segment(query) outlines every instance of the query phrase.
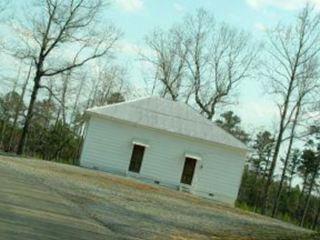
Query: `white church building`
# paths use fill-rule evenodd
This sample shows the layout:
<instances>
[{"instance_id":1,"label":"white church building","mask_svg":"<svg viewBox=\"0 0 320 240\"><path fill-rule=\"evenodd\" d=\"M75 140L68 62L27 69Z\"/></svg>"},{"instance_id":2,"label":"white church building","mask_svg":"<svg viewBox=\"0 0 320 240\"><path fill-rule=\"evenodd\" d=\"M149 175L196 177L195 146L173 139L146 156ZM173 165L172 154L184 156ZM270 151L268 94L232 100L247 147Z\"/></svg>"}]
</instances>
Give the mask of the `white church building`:
<instances>
[{"instance_id":1,"label":"white church building","mask_svg":"<svg viewBox=\"0 0 320 240\"><path fill-rule=\"evenodd\" d=\"M237 197L247 151L246 146L241 142L212 122L203 117L189 106L180 102L176 102L156 97L150 97L132 101L94 108L87 110L89 121L80 162L81 166L85 167L139 178L154 183L189 192L201 196L224 202L233 205Z\"/></svg>"}]
</instances>

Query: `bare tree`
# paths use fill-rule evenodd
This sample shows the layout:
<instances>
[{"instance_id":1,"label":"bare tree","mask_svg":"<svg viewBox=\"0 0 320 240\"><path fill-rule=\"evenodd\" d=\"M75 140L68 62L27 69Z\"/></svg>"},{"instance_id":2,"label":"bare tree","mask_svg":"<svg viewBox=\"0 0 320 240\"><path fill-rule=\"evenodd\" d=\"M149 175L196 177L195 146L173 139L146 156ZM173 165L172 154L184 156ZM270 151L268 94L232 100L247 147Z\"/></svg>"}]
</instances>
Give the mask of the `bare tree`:
<instances>
[{"instance_id":1,"label":"bare tree","mask_svg":"<svg viewBox=\"0 0 320 240\"><path fill-rule=\"evenodd\" d=\"M22 154L28 130L33 113L34 104L37 98L39 89L43 88L48 89L44 83L43 85L43 80L72 70L80 67L94 59L106 56L110 51L119 37L120 33L114 27L109 25L105 28L98 28L97 17L103 6L103 0L44 0L37 6L33 6L34 13L28 13L33 17L26 20L26 24L21 24L15 29L19 34L18 45L12 50L17 57L24 58L29 58L34 60L34 75L32 92L24 125L21 137L17 151L18 154ZM100 31L95 30L100 29Z\"/></svg>"},{"instance_id":2,"label":"bare tree","mask_svg":"<svg viewBox=\"0 0 320 240\"><path fill-rule=\"evenodd\" d=\"M74 102L72 106L71 119L72 124L73 122L73 129L75 132L76 127L75 125L75 121L77 114L80 110L79 104L81 99L81 95L83 91L83 89L85 82L86 78L86 74L82 73L81 73L76 76L81 79L80 80L80 81L76 87L77 90L76 91L74 99Z\"/></svg>"},{"instance_id":3,"label":"bare tree","mask_svg":"<svg viewBox=\"0 0 320 240\"><path fill-rule=\"evenodd\" d=\"M317 93L320 87L320 83L318 79L319 73L318 61L314 58L302 64L297 81L296 91L295 95L298 95L293 97L293 101L295 104L292 110L293 114L292 119L287 120L292 123L287 128L291 127L288 139L289 141L287 149L280 181L279 186L273 208L272 213L274 217L277 212L281 194L282 189L286 174L290 156L294 141L294 139L298 137L296 133L298 125L304 120L299 116L304 112L306 107L313 104L312 97L313 93Z\"/></svg>"},{"instance_id":4,"label":"bare tree","mask_svg":"<svg viewBox=\"0 0 320 240\"><path fill-rule=\"evenodd\" d=\"M12 79L11 79L10 83L12 83L12 87L10 92L7 95L6 100L7 104L4 105L6 105L4 108L5 112L4 117L5 115L5 118L3 122L0 137L0 146L4 146L4 142L5 134L6 133L8 128L10 129L8 123L11 119L13 117L14 113L9 114L12 110L10 109L13 105L14 109L17 105L16 101L15 101L17 97L17 91L20 75L21 73L22 61L20 61L19 66L17 71L17 75Z\"/></svg>"},{"instance_id":5,"label":"bare tree","mask_svg":"<svg viewBox=\"0 0 320 240\"><path fill-rule=\"evenodd\" d=\"M31 63L28 70L27 75L23 84L22 85L20 97L19 102L16 107L12 125L11 131L9 135L9 142L8 146L10 151L13 146L13 140L15 136L16 127L18 122L18 119L21 113L24 109L23 110L24 103L24 99L27 88L28 82L29 82L33 64L31 61Z\"/></svg>"},{"instance_id":6,"label":"bare tree","mask_svg":"<svg viewBox=\"0 0 320 240\"><path fill-rule=\"evenodd\" d=\"M169 95L172 100L177 100L182 91L187 87L183 85L183 81L185 77L186 65L186 56L188 48L188 39L186 39L182 30L180 27L177 26L172 28L168 32L158 29L153 31L150 35L146 37L146 43L151 51L146 53L142 52L140 53L142 60L148 62L153 66L155 71L154 75L154 79L162 84L160 92L161 96L165 97L165 96Z\"/></svg>"},{"instance_id":7,"label":"bare tree","mask_svg":"<svg viewBox=\"0 0 320 240\"><path fill-rule=\"evenodd\" d=\"M71 88L70 83L72 75L72 71L70 70L65 73L61 74L61 86L59 86L58 91L60 96L58 97L58 101L60 104L60 110L62 118L63 123L64 125L67 123L68 97L70 97L73 89L69 89Z\"/></svg>"},{"instance_id":8,"label":"bare tree","mask_svg":"<svg viewBox=\"0 0 320 240\"><path fill-rule=\"evenodd\" d=\"M242 31L240 31L225 24L216 23L211 15L200 8L195 16L187 16L184 27L188 40L188 51L186 59L191 81L193 86L195 101L198 106L208 119L212 119L219 104L226 104L230 103L230 98L239 83L250 76L251 72L257 52L250 40L249 35Z\"/></svg>"},{"instance_id":9,"label":"bare tree","mask_svg":"<svg viewBox=\"0 0 320 240\"><path fill-rule=\"evenodd\" d=\"M167 31L161 30L156 30L146 38L146 42L152 53L142 54L142 59L154 66L155 81L161 82L161 88L160 94L164 97L168 95L174 100L181 99L188 103L191 98L201 111L208 119L212 119L219 104L229 104L231 96L239 83L250 76L257 54L257 50L250 41L250 36L244 32L231 27L223 23L217 23L211 15L203 9L199 9L195 15L187 15L183 22L173 27Z\"/></svg>"},{"instance_id":10,"label":"bare tree","mask_svg":"<svg viewBox=\"0 0 320 240\"><path fill-rule=\"evenodd\" d=\"M320 171L320 160L319 147L316 153L312 166L312 170L310 174L309 185L308 187L306 200L304 202L303 211L301 219L299 224L302 226L304 225L305 220L308 210L310 203L312 193L317 184L317 178L319 177Z\"/></svg>"},{"instance_id":11,"label":"bare tree","mask_svg":"<svg viewBox=\"0 0 320 240\"><path fill-rule=\"evenodd\" d=\"M263 195L263 204L262 213L265 213L268 199L269 189L273 179L273 176L284 135L295 113L299 115L297 106L300 106L299 97L294 97L299 95L299 84L309 83L306 76L312 75L313 79L318 70L315 64L320 50L318 43L320 40L320 19L319 15L314 13L312 8L308 4L298 15L296 23L285 27L279 24L276 29L268 32L269 40L269 46L266 47L268 54L268 58L264 65L266 66L264 74L267 80L270 91L277 103L280 118L278 127L276 140L269 172Z\"/></svg>"},{"instance_id":12,"label":"bare tree","mask_svg":"<svg viewBox=\"0 0 320 240\"><path fill-rule=\"evenodd\" d=\"M125 79L126 71L122 67L118 66L114 65L116 66L101 66L100 70L98 72L97 80L94 84L92 91L90 107L96 106L100 106L104 105L108 103L108 100L111 95L116 92L122 92L122 89L125 83L124 77Z\"/></svg>"}]
</instances>

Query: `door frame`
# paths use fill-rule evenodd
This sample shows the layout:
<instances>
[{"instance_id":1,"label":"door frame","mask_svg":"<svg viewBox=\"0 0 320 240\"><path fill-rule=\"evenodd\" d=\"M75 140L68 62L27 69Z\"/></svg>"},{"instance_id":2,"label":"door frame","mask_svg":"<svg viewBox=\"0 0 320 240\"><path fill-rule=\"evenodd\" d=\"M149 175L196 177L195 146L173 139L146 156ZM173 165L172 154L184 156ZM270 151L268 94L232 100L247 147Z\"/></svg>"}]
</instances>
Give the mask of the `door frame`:
<instances>
[{"instance_id":1,"label":"door frame","mask_svg":"<svg viewBox=\"0 0 320 240\"><path fill-rule=\"evenodd\" d=\"M129 173L133 175L140 175L141 170L143 161L145 156L146 148L147 148L146 145L139 144L135 143L132 144L131 152L131 156L129 160L129 164L128 166L127 173ZM132 171L130 169L132 163L134 150L136 146L138 147L142 147L143 149L142 156L140 164L139 170L138 172Z\"/></svg>"},{"instance_id":2,"label":"door frame","mask_svg":"<svg viewBox=\"0 0 320 240\"><path fill-rule=\"evenodd\" d=\"M182 170L180 176L179 182L180 186L186 187L192 189L190 188L194 187L197 181L197 175L198 169L202 166L200 162L201 162L201 157L200 157L196 154L185 154L183 159ZM192 179L190 185L185 183L182 183L181 181L184 170L185 165L186 161L187 158L195 160L195 164Z\"/></svg>"}]
</instances>

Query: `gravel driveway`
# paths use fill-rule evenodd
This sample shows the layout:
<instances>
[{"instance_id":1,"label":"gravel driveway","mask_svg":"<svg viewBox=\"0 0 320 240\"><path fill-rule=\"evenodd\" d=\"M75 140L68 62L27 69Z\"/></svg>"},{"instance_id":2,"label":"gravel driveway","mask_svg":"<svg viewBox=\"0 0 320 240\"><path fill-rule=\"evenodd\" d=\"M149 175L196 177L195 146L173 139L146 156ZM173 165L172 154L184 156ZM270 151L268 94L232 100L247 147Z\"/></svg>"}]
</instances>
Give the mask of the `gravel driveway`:
<instances>
[{"instance_id":1,"label":"gravel driveway","mask_svg":"<svg viewBox=\"0 0 320 240\"><path fill-rule=\"evenodd\" d=\"M37 160L22 159L6 157L0 157L0 239L9 240L13 239L34 240L55 239L59 240L82 239L172 239L176 240L195 239L235 239L239 240L290 239L319 239L311 232L283 222L223 205L212 201L206 200L187 194L143 183L130 179L109 174L66 165Z\"/></svg>"}]
</instances>

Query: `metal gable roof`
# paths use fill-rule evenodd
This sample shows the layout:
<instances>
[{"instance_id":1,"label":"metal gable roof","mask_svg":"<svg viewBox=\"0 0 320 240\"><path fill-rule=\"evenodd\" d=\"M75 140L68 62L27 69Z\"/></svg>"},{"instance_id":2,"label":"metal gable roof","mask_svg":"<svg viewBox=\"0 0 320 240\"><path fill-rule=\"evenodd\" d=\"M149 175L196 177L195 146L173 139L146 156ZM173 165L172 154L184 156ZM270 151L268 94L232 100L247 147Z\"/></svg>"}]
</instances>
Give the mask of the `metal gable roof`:
<instances>
[{"instance_id":1,"label":"metal gable roof","mask_svg":"<svg viewBox=\"0 0 320 240\"><path fill-rule=\"evenodd\" d=\"M99 107L92 108L87 110L87 113L100 115L130 122L140 125L157 129L164 130L169 132L200 139L233 147L246 150L247 148L243 143L221 128L198 113L185 103L177 102L158 97L150 97L141 99L125 102Z\"/></svg>"}]
</instances>

